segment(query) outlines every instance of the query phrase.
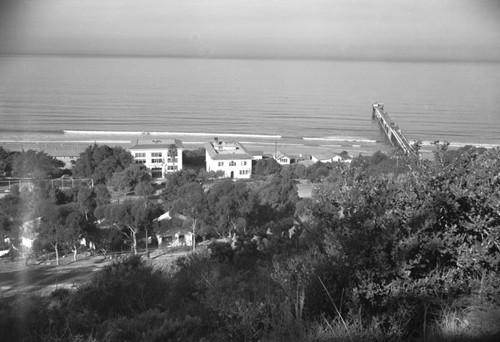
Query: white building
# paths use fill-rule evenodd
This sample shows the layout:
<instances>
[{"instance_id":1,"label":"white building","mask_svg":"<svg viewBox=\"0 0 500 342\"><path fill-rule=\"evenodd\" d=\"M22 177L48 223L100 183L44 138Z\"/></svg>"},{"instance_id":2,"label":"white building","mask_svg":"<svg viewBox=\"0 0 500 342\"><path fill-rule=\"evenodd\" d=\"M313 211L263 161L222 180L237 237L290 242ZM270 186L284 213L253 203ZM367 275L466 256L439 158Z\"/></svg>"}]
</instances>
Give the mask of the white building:
<instances>
[{"instance_id":1,"label":"white building","mask_svg":"<svg viewBox=\"0 0 500 342\"><path fill-rule=\"evenodd\" d=\"M142 164L147 167L153 178L163 178L165 174L177 171L182 169L183 162L182 157L182 152L184 148L182 141L178 139L137 139L132 142L132 146L128 148L134 158L135 163ZM171 148L175 148L176 154L172 157L170 153Z\"/></svg>"},{"instance_id":2,"label":"white building","mask_svg":"<svg viewBox=\"0 0 500 342\"><path fill-rule=\"evenodd\" d=\"M287 155L280 151L275 151L277 152L273 154L273 158L281 165L287 165L291 164L291 157Z\"/></svg>"},{"instance_id":3,"label":"white building","mask_svg":"<svg viewBox=\"0 0 500 342\"><path fill-rule=\"evenodd\" d=\"M229 142L219 141L217 138L212 142L205 144L206 154L206 168L207 172L214 171L223 171L225 176L231 178L250 178L252 171L252 161L253 157L239 142Z\"/></svg>"},{"instance_id":4,"label":"white building","mask_svg":"<svg viewBox=\"0 0 500 342\"><path fill-rule=\"evenodd\" d=\"M312 156L311 154L311 159L314 163L319 162L325 163L336 162L342 162L349 163L352 161L352 157L346 154L337 154L333 152L329 151L322 151L320 152L315 152Z\"/></svg>"}]
</instances>

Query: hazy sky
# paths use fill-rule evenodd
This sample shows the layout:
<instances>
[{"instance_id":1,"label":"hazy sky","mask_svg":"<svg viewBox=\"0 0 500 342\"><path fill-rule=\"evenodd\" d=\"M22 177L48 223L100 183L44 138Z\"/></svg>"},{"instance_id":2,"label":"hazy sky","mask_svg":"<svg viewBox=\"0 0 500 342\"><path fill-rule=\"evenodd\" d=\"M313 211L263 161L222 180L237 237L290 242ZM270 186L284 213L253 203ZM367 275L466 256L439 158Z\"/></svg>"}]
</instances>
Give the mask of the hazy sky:
<instances>
[{"instance_id":1,"label":"hazy sky","mask_svg":"<svg viewBox=\"0 0 500 342\"><path fill-rule=\"evenodd\" d=\"M224 56L248 57L415 58L500 59L500 0L238 0L0 0L0 53L126 54L217 57Z\"/></svg>"}]
</instances>

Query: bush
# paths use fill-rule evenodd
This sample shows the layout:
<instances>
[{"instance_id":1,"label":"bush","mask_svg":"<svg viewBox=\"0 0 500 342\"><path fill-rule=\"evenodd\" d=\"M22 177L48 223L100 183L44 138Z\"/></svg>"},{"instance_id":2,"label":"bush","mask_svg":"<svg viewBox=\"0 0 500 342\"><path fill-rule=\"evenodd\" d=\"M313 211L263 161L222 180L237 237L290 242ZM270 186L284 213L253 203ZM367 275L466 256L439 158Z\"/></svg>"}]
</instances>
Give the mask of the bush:
<instances>
[{"instance_id":1,"label":"bush","mask_svg":"<svg viewBox=\"0 0 500 342\"><path fill-rule=\"evenodd\" d=\"M10 300L9 302L4 302L0 303L0 335L3 341L37 341L42 336L49 333L49 319L48 312L46 308L46 300L38 296L21 296Z\"/></svg>"},{"instance_id":2,"label":"bush","mask_svg":"<svg viewBox=\"0 0 500 342\"><path fill-rule=\"evenodd\" d=\"M101 271L96 274L88 284L79 289L74 298L75 304L80 307L96 313L101 316L106 317L111 317L115 315L119 315L130 316L150 309L163 308L168 292L168 283L159 270L155 270L150 266L146 266L141 260L140 256L131 256L123 261L107 266Z\"/></svg>"}]
</instances>

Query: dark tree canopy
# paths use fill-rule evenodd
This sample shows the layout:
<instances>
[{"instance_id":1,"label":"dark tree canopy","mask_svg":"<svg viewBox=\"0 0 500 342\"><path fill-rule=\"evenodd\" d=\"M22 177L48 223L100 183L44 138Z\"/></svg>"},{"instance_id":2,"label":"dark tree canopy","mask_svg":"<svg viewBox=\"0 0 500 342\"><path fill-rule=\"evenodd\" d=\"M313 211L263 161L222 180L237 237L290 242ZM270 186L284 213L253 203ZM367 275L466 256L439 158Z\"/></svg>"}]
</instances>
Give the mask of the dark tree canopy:
<instances>
[{"instance_id":1,"label":"dark tree canopy","mask_svg":"<svg viewBox=\"0 0 500 342\"><path fill-rule=\"evenodd\" d=\"M78 177L91 178L97 183L104 183L112 177L113 173L122 171L130 165L133 161L133 156L122 147L110 147L106 145L102 145L92 144L80 154L73 167L73 174Z\"/></svg>"},{"instance_id":2,"label":"dark tree canopy","mask_svg":"<svg viewBox=\"0 0 500 342\"><path fill-rule=\"evenodd\" d=\"M16 177L41 179L48 178L52 178L60 175L61 169L65 164L61 161L41 151L27 150L29 151L24 151L15 155L12 165L12 175Z\"/></svg>"},{"instance_id":3,"label":"dark tree canopy","mask_svg":"<svg viewBox=\"0 0 500 342\"><path fill-rule=\"evenodd\" d=\"M207 194L207 200L212 226L216 233L221 236L226 236L232 230L239 230L244 231L251 214L257 204L257 198L245 182L228 180L224 180L211 187Z\"/></svg>"},{"instance_id":4,"label":"dark tree canopy","mask_svg":"<svg viewBox=\"0 0 500 342\"><path fill-rule=\"evenodd\" d=\"M265 158L267 159L262 159L258 160L255 166L254 170L254 174L264 176L277 173L281 170L281 165L273 158Z\"/></svg>"},{"instance_id":5,"label":"dark tree canopy","mask_svg":"<svg viewBox=\"0 0 500 342\"><path fill-rule=\"evenodd\" d=\"M19 152L12 152L5 149L1 146L0 147L0 177L6 177L11 176L13 163L13 160Z\"/></svg>"},{"instance_id":6,"label":"dark tree canopy","mask_svg":"<svg viewBox=\"0 0 500 342\"><path fill-rule=\"evenodd\" d=\"M115 172L114 174L108 183L111 186L116 190L125 192L129 192L134 190L138 184L145 183L147 184L151 182L151 176L144 167L138 164L132 164L120 172Z\"/></svg>"},{"instance_id":7,"label":"dark tree canopy","mask_svg":"<svg viewBox=\"0 0 500 342\"><path fill-rule=\"evenodd\" d=\"M177 196L177 192L180 187L186 184L198 181L197 180L197 172L190 170L183 169L173 173L169 173L166 178L167 178L166 186L161 195L164 200L165 200L167 209L171 207L172 204L175 200Z\"/></svg>"}]
</instances>

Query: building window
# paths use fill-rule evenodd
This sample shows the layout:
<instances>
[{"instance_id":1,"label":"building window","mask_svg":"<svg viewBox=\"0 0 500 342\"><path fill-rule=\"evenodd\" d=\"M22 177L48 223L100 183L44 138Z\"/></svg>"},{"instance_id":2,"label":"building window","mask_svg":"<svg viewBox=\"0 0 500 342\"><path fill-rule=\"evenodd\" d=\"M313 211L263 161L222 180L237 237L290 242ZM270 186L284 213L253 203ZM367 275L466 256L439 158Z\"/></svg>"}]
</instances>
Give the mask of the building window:
<instances>
[{"instance_id":1,"label":"building window","mask_svg":"<svg viewBox=\"0 0 500 342\"><path fill-rule=\"evenodd\" d=\"M249 170L240 170L239 173L241 175L245 175L249 174Z\"/></svg>"},{"instance_id":2,"label":"building window","mask_svg":"<svg viewBox=\"0 0 500 342\"><path fill-rule=\"evenodd\" d=\"M163 176L162 173L162 169L157 167L153 167L152 169L151 167L151 174L152 178L161 178Z\"/></svg>"},{"instance_id":3,"label":"building window","mask_svg":"<svg viewBox=\"0 0 500 342\"><path fill-rule=\"evenodd\" d=\"M160 165L163 161L164 160L160 158L158 159L153 159L152 158L151 163L156 164L160 163Z\"/></svg>"},{"instance_id":4,"label":"building window","mask_svg":"<svg viewBox=\"0 0 500 342\"><path fill-rule=\"evenodd\" d=\"M241 164L242 166L246 166L247 165L247 161L242 161Z\"/></svg>"},{"instance_id":5,"label":"building window","mask_svg":"<svg viewBox=\"0 0 500 342\"><path fill-rule=\"evenodd\" d=\"M162 157L162 152L152 152L151 155L153 157Z\"/></svg>"},{"instance_id":6,"label":"building window","mask_svg":"<svg viewBox=\"0 0 500 342\"><path fill-rule=\"evenodd\" d=\"M230 163L229 161L229 166L236 166L236 162L235 161L231 161Z\"/></svg>"},{"instance_id":7,"label":"building window","mask_svg":"<svg viewBox=\"0 0 500 342\"><path fill-rule=\"evenodd\" d=\"M140 164L145 164L146 162L146 160L142 159L139 159L135 160L135 163Z\"/></svg>"},{"instance_id":8,"label":"building window","mask_svg":"<svg viewBox=\"0 0 500 342\"><path fill-rule=\"evenodd\" d=\"M167 168L168 171L171 171L178 170L178 166L176 164L175 167L172 165L168 165Z\"/></svg>"},{"instance_id":9,"label":"building window","mask_svg":"<svg viewBox=\"0 0 500 342\"><path fill-rule=\"evenodd\" d=\"M135 158L142 157L146 157L146 153L144 152L140 153L135 153L134 156Z\"/></svg>"},{"instance_id":10,"label":"building window","mask_svg":"<svg viewBox=\"0 0 500 342\"><path fill-rule=\"evenodd\" d=\"M224 166L224 162L218 162L218 166Z\"/></svg>"}]
</instances>

